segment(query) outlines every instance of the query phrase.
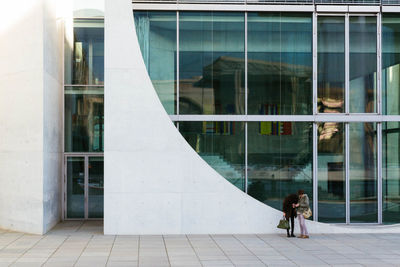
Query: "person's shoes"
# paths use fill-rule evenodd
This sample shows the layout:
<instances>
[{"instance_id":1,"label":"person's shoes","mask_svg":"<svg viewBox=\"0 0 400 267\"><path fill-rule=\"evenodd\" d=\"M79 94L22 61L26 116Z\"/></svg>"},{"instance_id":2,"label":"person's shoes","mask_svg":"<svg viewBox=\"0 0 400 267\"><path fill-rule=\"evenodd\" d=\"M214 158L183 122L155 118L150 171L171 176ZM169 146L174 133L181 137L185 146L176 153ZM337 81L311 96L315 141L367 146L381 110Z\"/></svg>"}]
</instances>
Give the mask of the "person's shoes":
<instances>
[{"instance_id":1,"label":"person's shoes","mask_svg":"<svg viewBox=\"0 0 400 267\"><path fill-rule=\"evenodd\" d=\"M291 237L290 234L287 234L287 237L290 238Z\"/></svg>"},{"instance_id":2,"label":"person's shoes","mask_svg":"<svg viewBox=\"0 0 400 267\"><path fill-rule=\"evenodd\" d=\"M308 235L304 235L303 238L308 239L310 237Z\"/></svg>"},{"instance_id":3,"label":"person's shoes","mask_svg":"<svg viewBox=\"0 0 400 267\"><path fill-rule=\"evenodd\" d=\"M305 238L303 237L305 236L302 235L298 236L298 238Z\"/></svg>"},{"instance_id":4,"label":"person's shoes","mask_svg":"<svg viewBox=\"0 0 400 267\"><path fill-rule=\"evenodd\" d=\"M291 237L297 237L293 234L291 234Z\"/></svg>"}]
</instances>

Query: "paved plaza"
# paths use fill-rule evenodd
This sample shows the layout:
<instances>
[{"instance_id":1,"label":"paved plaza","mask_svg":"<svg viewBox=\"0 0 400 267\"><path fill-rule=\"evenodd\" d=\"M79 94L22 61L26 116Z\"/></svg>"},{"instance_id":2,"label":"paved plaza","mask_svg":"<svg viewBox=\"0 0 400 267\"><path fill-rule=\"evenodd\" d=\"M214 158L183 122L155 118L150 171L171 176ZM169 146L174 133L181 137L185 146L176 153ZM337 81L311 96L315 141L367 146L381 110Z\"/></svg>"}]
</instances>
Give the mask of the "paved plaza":
<instances>
[{"instance_id":1,"label":"paved plaza","mask_svg":"<svg viewBox=\"0 0 400 267\"><path fill-rule=\"evenodd\" d=\"M400 266L400 234L340 234L312 235L310 239L288 238L283 234L279 235L174 235L160 236L104 236L102 232L103 226L101 221L80 222L78 221L62 222L44 236L25 234L0 230L0 266L148 266L152 267L171 266L241 266L246 267L269 266Z\"/></svg>"}]
</instances>

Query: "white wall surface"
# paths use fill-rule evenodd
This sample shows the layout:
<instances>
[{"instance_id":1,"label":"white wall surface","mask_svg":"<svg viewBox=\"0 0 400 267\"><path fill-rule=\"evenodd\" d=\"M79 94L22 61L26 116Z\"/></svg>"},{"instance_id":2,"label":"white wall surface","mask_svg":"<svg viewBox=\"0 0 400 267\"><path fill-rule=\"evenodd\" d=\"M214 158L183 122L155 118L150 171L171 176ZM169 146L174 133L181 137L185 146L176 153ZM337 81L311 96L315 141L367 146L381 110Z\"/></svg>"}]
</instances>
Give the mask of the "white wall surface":
<instances>
[{"instance_id":1,"label":"white wall surface","mask_svg":"<svg viewBox=\"0 0 400 267\"><path fill-rule=\"evenodd\" d=\"M57 38L59 30L53 26L56 21L48 0L24 0L7 2L7 8L0 9L0 182L0 228L32 233L42 234L57 222L60 217L58 184L59 185L61 162L60 135L61 107L56 105L60 105L62 93L60 70L60 44Z\"/></svg>"},{"instance_id":2,"label":"white wall surface","mask_svg":"<svg viewBox=\"0 0 400 267\"><path fill-rule=\"evenodd\" d=\"M105 53L106 57L105 70L105 205L104 234L181 234L270 233L281 232L276 226L282 214L245 194L228 182L197 155L178 132L163 108L155 92L144 65L136 36L130 0L106 0L105 19ZM398 227L342 227L308 221L310 233L323 232L400 232Z\"/></svg>"}]
</instances>

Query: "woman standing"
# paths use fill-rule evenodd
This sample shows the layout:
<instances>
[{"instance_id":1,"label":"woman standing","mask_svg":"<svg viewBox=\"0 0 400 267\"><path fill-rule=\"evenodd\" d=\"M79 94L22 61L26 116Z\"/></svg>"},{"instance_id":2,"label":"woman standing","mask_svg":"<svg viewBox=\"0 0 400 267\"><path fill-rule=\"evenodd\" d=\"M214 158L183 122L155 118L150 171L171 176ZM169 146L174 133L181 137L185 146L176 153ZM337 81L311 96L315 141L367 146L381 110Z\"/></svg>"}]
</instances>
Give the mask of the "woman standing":
<instances>
[{"instance_id":1,"label":"woman standing","mask_svg":"<svg viewBox=\"0 0 400 267\"><path fill-rule=\"evenodd\" d=\"M289 234L289 229L287 229L287 237L295 237L294 232L294 218L297 216L296 211L295 205L298 203L298 195L294 194L289 194L291 195L286 196L283 202L283 214L285 218L288 222L289 224L289 218L291 222L291 234Z\"/></svg>"},{"instance_id":2,"label":"woman standing","mask_svg":"<svg viewBox=\"0 0 400 267\"><path fill-rule=\"evenodd\" d=\"M298 190L299 201L296 205L295 203L295 207L297 207L297 215L298 217L301 234L299 237L300 238L309 238L308 232L306 227L304 215L303 215L309 208L309 199L307 195L308 194L304 194L304 190L300 189L301 190Z\"/></svg>"}]
</instances>

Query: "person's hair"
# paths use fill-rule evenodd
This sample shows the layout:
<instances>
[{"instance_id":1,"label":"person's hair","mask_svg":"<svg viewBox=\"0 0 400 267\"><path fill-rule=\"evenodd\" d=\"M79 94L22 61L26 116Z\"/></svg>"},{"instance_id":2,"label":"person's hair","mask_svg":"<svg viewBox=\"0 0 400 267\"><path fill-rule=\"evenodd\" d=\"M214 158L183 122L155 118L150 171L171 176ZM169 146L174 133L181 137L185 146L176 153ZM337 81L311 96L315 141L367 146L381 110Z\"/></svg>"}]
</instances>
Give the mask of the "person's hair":
<instances>
[{"instance_id":1,"label":"person's hair","mask_svg":"<svg viewBox=\"0 0 400 267\"><path fill-rule=\"evenodd\" d=\"M304 190L303 189L299 189L298 191L298 195L300 195L304 194Z\"/></svg>"}]
</instances>

